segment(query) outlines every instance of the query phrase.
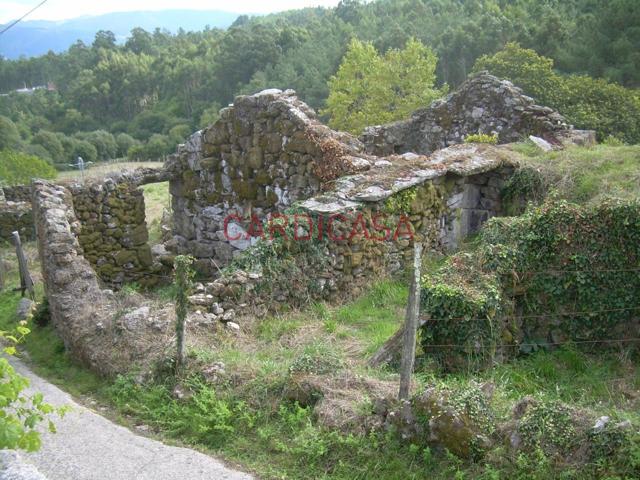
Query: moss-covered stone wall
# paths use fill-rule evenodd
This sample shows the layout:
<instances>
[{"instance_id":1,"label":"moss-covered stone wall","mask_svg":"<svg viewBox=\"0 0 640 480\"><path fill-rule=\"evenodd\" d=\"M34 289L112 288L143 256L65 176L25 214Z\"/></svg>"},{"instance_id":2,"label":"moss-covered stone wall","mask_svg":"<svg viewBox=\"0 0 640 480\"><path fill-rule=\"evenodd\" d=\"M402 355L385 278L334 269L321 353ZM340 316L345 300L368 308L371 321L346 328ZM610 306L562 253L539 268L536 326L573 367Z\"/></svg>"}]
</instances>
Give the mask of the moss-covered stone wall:
<instances>
[{"instance_id":1,"label":"moss-covered stone wall","mask_svg":"<svg viewBox=\"0 0 640 480\"><path fill-rule=\"evenodd\" d=\"M12 232L18 231L22 240L31 240L35 238L35 230L31 203L19 202L0 202L0 240L4 240L9 241L12 237Z\"/></svg>"},{"instance_id":2,"label":"moss-covered stone wall","mask_svg":"<svg viewBox=\"0 0 640 480\"><path fill-rule=\"evenodd\" d=\"M296 202L311 197L320 191L323 178L327 173L327 151L335 144L342 150L357 150L363 148L359 141L347 133L333 132L318 121L315 112L296 98L294 91L267 90L254 95L237 97L233 105L221 111L220 118L215 124L193 135L166 164L173 177L170 183L174 216L174 251L195 255L200 271L213 273L221 266L228 264L235 254L249 246L251 242L228 242L224 234L224 220L229 214L245 220L254 215L263 219L273 212L282 211ZM352 167L344 162L334 166L333 175L348 171ZM232 228L243 233L248 223L238 220L233 222ZM215 258L216 265L212 264L211 258Z\"/></svg>"},{"instance_id":3,"label":"moss-covered stone wall","mask_svg":"<svg viewBox=\"0 0 640 480\"><path fill-rule=\"evenodd\" d=\"M125 283L136 282L146 285L156 284L159 278L159 269L154 266L150 248L148 244L148 232L145 220L145 206L143 193L136 183L108 179L85 185L76 184L69 187L72 194L74 211L81 224L78 239L85 258L89 261L102 281L109 285L117 288Z\"/></svg>"}]
</instances>

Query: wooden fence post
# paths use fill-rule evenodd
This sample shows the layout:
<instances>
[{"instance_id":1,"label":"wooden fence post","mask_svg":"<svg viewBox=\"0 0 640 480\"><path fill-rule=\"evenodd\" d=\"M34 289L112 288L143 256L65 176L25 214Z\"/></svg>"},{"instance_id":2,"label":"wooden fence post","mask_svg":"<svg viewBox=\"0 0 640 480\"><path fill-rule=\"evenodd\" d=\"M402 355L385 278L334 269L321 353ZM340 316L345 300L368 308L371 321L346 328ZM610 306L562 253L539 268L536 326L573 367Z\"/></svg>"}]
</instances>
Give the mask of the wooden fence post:
<instances>
[{"instance_id":1,"label":"wooden fence post","mask_svg":"<svg viewBox=\"0 0 640 480\"><path fill-rule=\"evenodd\" d=\"M0 293L4 289L5 277L4 260L1 255L0 258Z\"/></svg>"},{"instance_id":2,"label":"wooden fence post","mask_svg":"<svg viewBox=\"0 0 640 480\"><path fill-rule=\"evenodd\" d=\"M35 301L34 282L28 270L28 264L21 243L19 232L15 231L12 234L18 260L20 279L20 288L23 298L28 290L31 299Z\"/></svg>"},{"instance_id":3,"label":"wooden fence post","mask_svg":"<svg viewBox=\"0 0 640 480\"><path fill-rule=\"evenodd\" d=\"M399 400L405 400L409 398L411 379L415 361L416 339L419 315L420 297L420 280L422 249L422 244L419 242L414 242L413 274L410 287L408 303L407 307L403 340L401 364L399 396Z\"/></svg>"}]
</instances>

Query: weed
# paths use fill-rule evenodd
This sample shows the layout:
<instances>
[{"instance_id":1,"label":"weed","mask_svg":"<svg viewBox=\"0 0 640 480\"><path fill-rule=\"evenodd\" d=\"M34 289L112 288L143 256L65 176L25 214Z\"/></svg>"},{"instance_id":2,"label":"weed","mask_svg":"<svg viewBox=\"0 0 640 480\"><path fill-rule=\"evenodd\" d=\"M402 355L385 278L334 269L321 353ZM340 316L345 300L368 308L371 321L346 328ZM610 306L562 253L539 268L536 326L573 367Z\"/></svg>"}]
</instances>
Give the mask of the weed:
<instances>
[{"instance_id":1,"label":"weed","mask_svg":"<svg viewBox=\"0 0 640 480\"><path fill-rule=\"evenodd\" d=\"M306 346L301 354L296 357L289 368L290 373L301 373L324 374L333 372L343 367L343 362L340 356L334 349L323 343L314 343Z\"/></svg>"}]
</instances>

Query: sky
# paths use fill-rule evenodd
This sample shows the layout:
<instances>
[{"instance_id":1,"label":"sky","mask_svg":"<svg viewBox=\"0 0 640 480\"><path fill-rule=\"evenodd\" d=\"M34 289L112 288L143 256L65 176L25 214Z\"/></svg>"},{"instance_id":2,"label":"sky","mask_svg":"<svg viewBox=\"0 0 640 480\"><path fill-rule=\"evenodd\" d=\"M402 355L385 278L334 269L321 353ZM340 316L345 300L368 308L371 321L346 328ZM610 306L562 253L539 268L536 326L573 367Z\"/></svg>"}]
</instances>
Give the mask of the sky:
<instances>
[{"instance_id":1,"label":"sky","mask_svg":"<svg viewBox=\"0 0 640 480\"><path fill-rule=\"evenodd\" d=\"M237 13L266 13L313 6L334 6L338 4L338 0L237 0L233 1L225 0L105 0L101 1L89 0L48 0L45 4L28 16L24 20L62 20L87 15L98 15L106 13L126 11L181 9L208 10L222 10ZM0 0L0 23L4 23L22 16L42 0Z\"/></svg>"}]
</instances>

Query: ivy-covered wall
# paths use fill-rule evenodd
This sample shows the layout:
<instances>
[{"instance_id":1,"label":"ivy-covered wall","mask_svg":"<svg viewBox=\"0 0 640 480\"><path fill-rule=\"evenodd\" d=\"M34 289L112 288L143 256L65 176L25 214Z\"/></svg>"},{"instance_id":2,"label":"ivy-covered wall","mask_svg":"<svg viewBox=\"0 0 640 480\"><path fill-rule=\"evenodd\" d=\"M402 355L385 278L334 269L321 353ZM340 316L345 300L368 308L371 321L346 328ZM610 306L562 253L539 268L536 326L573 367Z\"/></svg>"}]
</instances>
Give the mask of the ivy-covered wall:
<instances>
[{"instance_id":1,"label":"ivy-covered wall","mask_svg":"<svg viewBox=\"0 0 640 480\"><path fill-rule=\"evenodd\" d=\"M602 348L621 344L631 346L637 345L626 340L640 337L640 203L605 203L591 207L582 207L562 202L549 202L540 207L531 209L521 217L493 219L486 224L478 241L471 250L455 254L438 271L423 278L422 312L430 318L421 331L423 349L426 355L437 359L449 370L484 367L512 356L541 348L549 348L572 341L586 348Z\"/></svg>"}]
</instances>

